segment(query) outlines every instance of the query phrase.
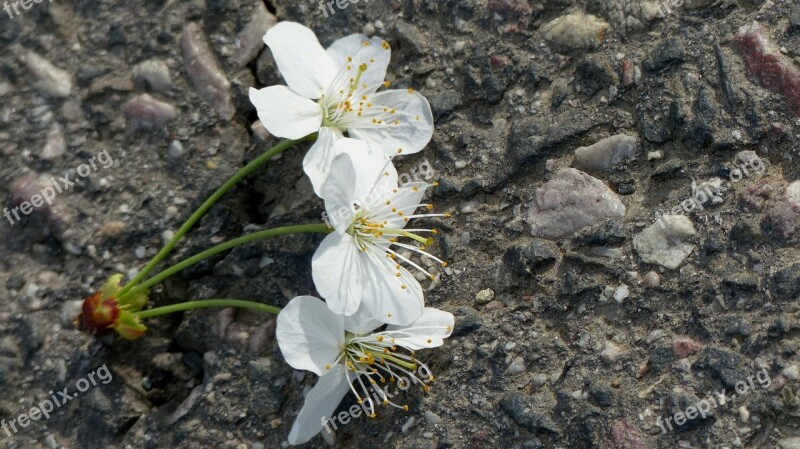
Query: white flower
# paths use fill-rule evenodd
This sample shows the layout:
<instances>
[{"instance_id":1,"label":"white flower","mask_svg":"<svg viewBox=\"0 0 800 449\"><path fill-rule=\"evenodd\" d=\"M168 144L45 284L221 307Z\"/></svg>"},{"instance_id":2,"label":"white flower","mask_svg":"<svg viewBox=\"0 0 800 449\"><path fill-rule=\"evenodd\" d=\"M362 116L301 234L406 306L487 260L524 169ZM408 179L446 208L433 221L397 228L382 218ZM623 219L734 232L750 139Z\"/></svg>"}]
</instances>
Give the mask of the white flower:
<instances>
[{"instance_id":1,"label":"white flower","mask_svg":"<svg viewBox=\"0 0 800 449\"><path fill-rule=\"evenodd\" d=\"M382 324L361 312L350 317L334 314L320 299L310 296L300 296L291 300L278 316L276 334L281 351L289 364L296 369L308 370L322 377L305 398L305 403L293 426L288 439L293 445L305 443L322 430L324 424L350 390L371 417L375 417L375 402L408 410L408 406L395 404L380 384L406 382L405 389L412 384L419 384L426 393L430 387L426 383L435 380L428 367L415 357L416 350L441 346L454 328L453 314L428 307L417 321L405 327L391 326L380 332L372 332ZM405 349L407 353L398 350Z\"/></svg>"},{"instance_id":2,"label":"white flower","mask_svg":"<svg viewBox=\"0 0 800 449\"><path fill-rule=\"evenodd\" d=\"M281 22L269 30L264 37L288 86L277 85L258 90L250 88L250 97L264 126L275 136L292 139L297 139L318 131L318 139L306 155L302 165L318 195L327 175L334 156L331 151L335 142L343 137L343 133L366 142L374 149L383 151L388 155L417 153L432 139L433 119L429 103L425 98L411 89L376 91L381 87L389 85L384 81L391 53L388 43L377 37L370 39L363 35L351 35L336 41L326 51L320 44L312 30L295 22Z\"/></svg>"},{"instance_id":3,"label":"white flower","mask_svg":"<svg viewBox=\"0 0 800 449\"><path fill-rule=\"evenodd\" d=\"M419 282L401 263L413 267L434 280L432 274L403 254L407 251L429 258L444 267L446 263L426 252L425 248L432 240L419 234L437 234L437 229L404 229L411 218L445 217L449 214L414 214L418 208L432 209L433 205L420 202L430 184L423 182L411 182L399 188L397 173L389 160L381 164L379 158L351 157L350 154L368 151L364 143L353 139L342 139L334 149L338 154L332 163L331 173L323 188L327 218L335 230L323 240L312 259L312 276L318 291L333 312L350 316L363 307L372 315L389 324L405 325L418 319L423 309L423 292ZM353 146L353 151L342 151L341 146Z\"/></svg>"}]
</instances>

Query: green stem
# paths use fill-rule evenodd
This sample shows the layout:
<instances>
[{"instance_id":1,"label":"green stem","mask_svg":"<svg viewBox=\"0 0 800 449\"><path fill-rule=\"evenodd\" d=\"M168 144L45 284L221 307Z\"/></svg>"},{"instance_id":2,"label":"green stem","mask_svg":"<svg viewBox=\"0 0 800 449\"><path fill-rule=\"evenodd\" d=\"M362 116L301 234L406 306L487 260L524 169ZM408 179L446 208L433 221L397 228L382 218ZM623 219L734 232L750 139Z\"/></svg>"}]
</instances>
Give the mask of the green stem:
<instances>
[{"instance_id":1,"label":"green stem","mask_svg":"<svg viewBox=\"0 0 800 449\"><path fill-rule=\"evenodd\" d=\"M239 182L265 163L275 156L306 140L315 139L316 133L297 140L285 140L279 143L249 163L235 174L207 199L190 217L170 240L137 275L126 284L119 292L119 296L125 295L147 276L172 250L182 238L208 211L220 198Z\"/></svg>"},{"instance_id":2,"label":"green stem","mask_svg":"<svg viewBox=\"0 0 800 449\"><path fill-rule=\"evenodd\" d=\"M203 308L226 308L230 307L243 308L257 310L277 315L281 310L280 308L250 301L231 299L208 299L210 300L191 301L160 307L136 313L137 317L142 320L172 313Z\"/></svg>"},{"instance_id":3,"label":"green stem","mask_svg":"<svg viewBox=\"0 0 800 449\"><path fill-rule=\"evenodd\" d=\"M120 293L117 298L121 301L130 297L134 297L139 294L146 291L151 287L158 284L173 275L191 266L217 254L228 250L251 242L289 234L312 233L329 233L330 230L325 223L318 224L309 224L275 228L256 232L234 239L211 248L195 255L171 267L166 269L124 294Z\"/></svg>"}]
</instances>

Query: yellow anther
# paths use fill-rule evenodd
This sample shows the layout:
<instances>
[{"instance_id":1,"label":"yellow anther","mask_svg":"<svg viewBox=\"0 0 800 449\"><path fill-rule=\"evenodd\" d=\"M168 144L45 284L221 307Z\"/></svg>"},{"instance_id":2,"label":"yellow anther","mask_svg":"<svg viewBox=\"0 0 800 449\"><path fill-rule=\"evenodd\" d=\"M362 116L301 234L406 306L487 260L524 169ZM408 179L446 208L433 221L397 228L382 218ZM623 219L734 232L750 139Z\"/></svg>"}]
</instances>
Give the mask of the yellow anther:
<instances>
[{"instance_id":1,"label":"yellow anther","mask_svg":"<svg viewBox=\"0 0 800 449\"><path fill-rule=\"evenodd\" d=\"M331 365L330 364L326 364L326 369L329 369L327 370L331 369Z\"/></svg>"},{"instance_id":2,"label":"yellow anther","mask_svg":"<svg viewBox=\"0 0 800 449\"><path fill-rule=\"evenodd\" d=\"M439 186L439 182L433 182L433 184L431 184L435 187Z\"/></svg>"},{"instance_id":3,"label":"yellow anther","mask_svg":"<svg viewBox=\"0 0 800 449\"><path fill-rule=\"evenodd\" d=\"M352 69L351 65L347 65L346 69L348 70L348 71Z\"/></svg>"},{"instance_id":4,"label":"yellow anther","mask_svg":"<svg viewBox=\"0 0 800 449\"><path fill-rule=\"evenodd\" d=\"M386 202L386 205L390 205L391 203L390 199L389 201L388 199Z\"/></svg>"},{"instance_id":5,"label":"yellow anther","mask_svg":"<svg viewBox=\"0 0 800 449\"><path fill-rule=\"evenodd\" d=\"M414 89L412 88L408 88L408 93L413 93L414 91Z\"/></svg>"},{"instance_id":6,"label":"yellow anther","mask_svg":"<svg viewBox=\"0 0 800 449\"><path fill-rule=\"evenodd\" d=\"M432 338L431 340L430 338L426 340L428 344L431 344L432 342Z\"/></svg>"},{"instance_id":7,"label":"yellow anther","mask_svg":"<svg viewBox=\"0 0 800 449\"><path fill-rule=\"evenodd\" d=\"M387 87L387 89L390 85L390 81L386 80L388 81L386 81L383 83L384 87Z\"/></svg>"},{"instance_id":8,"label":"yellow anther","mask_svg":"<svg viewBox=\"0 0 800 449\"><path fill-rule=\"evenodd\" d=\"M377 341L382 342L384 339L384 337L380 335L378 336L377 337Z\"/></svg>"},{"instance_id":9,"label":"yellow anther","mask_svg":"<svg viewBox=\"0 0 800 449\"><path fill-rule=\"evenodd\" d=\"M353 60L351 56L348 56L347 59L348 62L352 62L352 60Z\"/></svg>"},{"instance_id":10,"label":"yellow anther","mask_svg":"<svg viewBox=\"0 0 800 449\"><path fill-rule=\"evenodd\" d=\"M435 275L431 275L429 276L430 280L435 280Z\"/></svg>"},{"instance_id":11,"label":"yellow anther","mask_svg":"<svg viewBox=\"0 0 800 449\"><path fill-rule=\"evenodd\" d=\"M412 190L416 192L417 191L420 189L416 186L412 186Z\"/></svg>"},{"instance_id":12,"label":"yellow anther","mask_svg":"<svg viewBox=\"0 0 800 449\"><path fill-rule=\"evenodd\" d=\"M401 285L401 289L406 289L407 287L405 285Z\"/></svg>"},{"instance_id":13,"label":"yellow anther","mask_svg":"<svg viewBox=\"0 0 800 449\"><path fill-rule=\"evenodd\" d=\"M434 234L438 234L438 230L437 229L433 229L430 231Z\"/></svg>"},{"instance_id":14,"label":"yellow anther","mask_svg":"<svg viewBox=\"0 0 800 449\"><path fill-rule=\"evenodd\" d=\"M409 411L409 407L408 405L404 405L403 407L404 411L408 412Z\"/></svg>"},{"instance_id":15,"label":"yellow anther","mask_svg":"<svg viewBox=\"0 0 800 449\"><path fill-rule=\"evenodd\" d=\"M370 45L370 41L364 41L363 43L363 47L364 45L365 47Z\"/></svg>"},{"instance_id":16,"label":"yellow anther","mask_svg":"<svg viewBox=\"0 0 800 449\"><path fill-rule=\"evenodd\" d=\"M401 273L399 271L397 274L396 272L396 277L401 277Z\"/></svg>"},{"instance_id":17,"label":"yellow anther","mask_svg":"<svg viewBox=\"0 0 800 449\"><path fill-rule=\"evenodd\" d=\"M415 117L417 121L419 121L421 117L418 115L415 116Z\"/></svg>"},{"instance_id":18,"label":"yellow anther","mask_svg":"<svg viewBox=\"0 0 800 449\"><path fill-rule=\"evenodd\" d=\"M430 387L427 385L423 385L422 388L424 392L424 393L428 393L430 391Z\"/></svg>"},{"instance_id":19,"label":"yellow anther","mask_svg":"<svg viewBox=\"0 0 800 449\"><path fill-rule=\"evenodd\" d=\"M369 415L369 417L374 419L376 416L376 415L377 414L373 413Z\"/></svg>"},{"instance_id":20,"label":"yellow anther","mask_svg":"<svg viewBox=\"0 0 800 449\"><path fill-rule=\"evenodd\" d=\"M448 264L446 264L448 263L443 261L442 263L442 267L447 267Z\"/></svg>"},{"instance_id":21,"label":"yellow anther","mask_svg":"<svg viewBox=\"0 0 800 449\"><path fill-rule=\"evenodd\" d=\"M360 72L361 71L365 71L367 69L367 65L366 63L362 63L359 67Z\"/></svg>"},{"instance_id":22,"label":"yellow anther","mask_svg":"<svg viewBox=\"0 0 800 449\"><path fill-rule=\"evenodd\" d=\"M398 148L397 150L397 154L401 154L403 150L402 148Z\"/></svg>"},{"instance_id":23,"label":"yellow anther","mask_svg":"<svg viewBox=\"0 0 800 449\"><path fill-rule=\"evenodd\" d=\"M382 43L382 47L387 50L390 49L390 45L385 41Z\"/></svg>"}]
</instances>

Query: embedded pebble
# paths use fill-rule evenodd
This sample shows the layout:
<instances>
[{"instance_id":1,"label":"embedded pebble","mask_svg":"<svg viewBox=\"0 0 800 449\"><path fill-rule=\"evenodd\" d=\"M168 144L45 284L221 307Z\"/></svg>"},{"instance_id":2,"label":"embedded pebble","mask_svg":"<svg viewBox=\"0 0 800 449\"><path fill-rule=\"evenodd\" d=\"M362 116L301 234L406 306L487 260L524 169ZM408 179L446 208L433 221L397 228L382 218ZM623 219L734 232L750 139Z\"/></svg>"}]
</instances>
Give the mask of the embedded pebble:
<instances>
[{"instance_id":1,"label":"embedded pebble","mask_svg":"<svg viewBox=\"0 0 800 449\"><path fill-rule=\"evenodd\" d=\"M636 156L639 149L636 137L620 134L602 140L588 147L580 147L574 151L574 164L576 168L583 170L606 171L625 162L633 160Z\"/></svg>"},{"instance_id":2,"label":"embedded pebble","mask_svg":"<svg viewBox=\"0 0 800 449\"><path fill-rule=\"evenodd\" d=\"M169 67L163 60L157 59L152 59L138 64L133 68L133 77L134 81L145 86L154 91L159 92L167 92L172 86L172 82Z\"/></svg>"},{"instance_id":3,"label":"embedded pebble","mask_svg":"<svg viewBox=\"0 0 800 449\"><path fill-rule=\"evenodd\" d=\"M63 131L63 127L58 123L54 123L51 127L47 135L47 140L40 157L45 160L53 160L58 158L66 152L66 142Z\"/></svg>"},{"instance_id":4,"label":"embedded pebble","mask_svg":"<svg viewBox=\"0 0 800 449\"><path fill-rule=\"evenodd\" d=\"M788 100L788 104L794 109L796 115L800 117L800 71L791 58L782 54L778 48L758 22L752 22L741 27L734 36L733 45L740 53L745 65L748 75L757 79L762 86L781 94Z\"/></svg>"},{"instance_id":5,"label":"embedded pebble","mask_svg":"<svg viewBox=\"0 0 800 449\"><path fill-rule=\"evenodd\" d=\"M618 303L622 303L625 299L629 297L629 287L625 284L620 284L616 289L613 294L614 300Z\"/></svg>"},{"instance_id":6,"label":"embedded pebble","mask_svg":"<svg viewBox=\"0 0 800 449\"><path fill-rule=\"evenodd\" d=\"M147 94L142 94L130 100L123 105L122 111L129 121L133 131L162 127L176 118L176 111L175 107L168 103L160 101Z\"/></svg>"},{"instance_id":7,"label":"embedded pebble","mask_svg":"<svg viewBox=\"0 0 800 449\"><path fill-rule=\"evenodd\" d=\"M800 449L800 437L792 437L794 438L789 438L781 440L779 443L781 449Z\"/></svg>"},{"instance_id":8,"label":"embedded pebble","mask_svg":"<svg viewBox=\"0 0 800 449\"><path fill-rule=\"evenodd\" d=\"M796 365L793 365L786 368L782 371L782 375L789 380L796 380L800 379L800 366Z\"/></svg>"},{"instance_id":9,"label":"embedded pebble","mask_svg":"<svg viewBox=\"0 0 800 449\"><path fill-rule=\"evenodd\" d=\"M243 68L257 57L260 51L264 46L263 37L267 31L277 23L277 18L268 11L264 2L259 0L254 2L255 6L250 21L237 36L235 41L237 49L236 63L238 68Z\"/></svg>"},{"instance_id":10,"label":"embedded pebble","mask_svg":"<svg viewBox=\"0 0 800 449\"><path fill-rule=\"evenodd\" d=\"M33 51L30 51L21 58L33 76L32 86L41 94L48 97L59 98L64 98L70 95L73 85L71 77L69 73L54 66L52 63Z\"/></svg>"},{"instance_id":11,"label":"embedded pebble","mask_svg":"<svg viewBox=\"0 0 800 449\"><path fill-rule=\"evenodd\" d=\"M264 142L268 141L272 136L270 132L266 128L260 120L256 120L251 126L251 130L253 134L259 141Z\"/></svg>"},{"instance_id":12,"label":"embedded pebble","mask_svg":"<svg viewBox=\"0 0 800 449\"><path fill-rule=\"evenodd\" d=\"M441 420L441 418L436 414L430 411L425 411L424 413L424 417L426 421L426 423L430 426L436 426Z\"/></svg>"},{"instance_id":13,"label":"embedded pebble","mask_svg":"<svg viewBox=\"0 0 800 449\"><path fill-rule=\"evenodd\" d=\"M231 99L231 85L210 47L200 26L194 22L190 22L185 29L182 41L183 55L188 75L192 82L198 95L212 106L222 120L228 121L235 115L236 111Z\"/></svg>"},{"instance_id":14,"label":"embedded pebble","mask_svg":"<svg viewBox=\"0 0 800 449\"><path fill-rule=\"evenodd\" d=\"M170 144L169 150L168 152L168 156L173 159L177 159L181 157L184 153L184 148L180 141L174 139Z\"/></svg>"},{"instance_id":15,"label":"embedded pebble","mask_svg":"<svg viewBox=\"0 0 800 449\"><path fill-rule=\"evenodd\" d=\"M413 425L415 421L415 417L410 417L406 422L401 428L401 432L403 433L407 433Z\"/></svg>"},{"instance_id":16,"label":"embedded pebble","mask_svg":"<svg viewBox=\"0 0 800 449\"><path fill-rule=\"evenodd\" d=\"M564 238L585 227L608 218L625 216L626 208L617 195L600 180L573 168L564 168L557 172L554 178L536 190L535 197L529 206L528 222L531 226L532 236L554 239Z\"/></svg>"},{"instance_id":17,"label":"embedded pebble","mask_svg":"<svg viewBox=\"0 0 800 449\"><path fill-rule=\"evenodd\" d=\"M12 182L8 205L15 222L17 217L22 218L26 215L34 213L43 217L51 230L58 236L62 235L72 221L72 214L59 198L58 193L54 186L55 180L49 176L32 172L19 178Z\"/></svg>"},{"instance_id":18,"label":"embedded pebble","mask_svg":"<svg viewBox=\"0 0 800 449\"><path fill-rule=\"evenodd\" d=\"M621 348L615 344L609 341L605 343L605 347L601 353L601 357L608 363L613 363L621 356L623 352Z\"/></svg>"},{"instance_id":19,"label":"embedded pebble","mask_svg":"<svg viewBox=\"0 0 800 449\"><path fill-rule=\"evenodd\" d=\"M786 199L791 202L799 206L800 206L800 181L795 181L789 185L786 189L785 194Z\"/></svg>"},{"instance_id":20,"label":"embedded pebble","mask_svg":"<svg viewBox=\"0 0 800 449\"><path fill-rule=\"evenodd\" d=\"M478 292L478 293L475 297L475 301L479 304L485 304L493 300L495 295L494 291L490 289L485 289Z\"/></svg>"},{"instance_id":21,"label":"embedded pebble","mask_svg":"<svg viewBox=\"0 0 800 449\"><path fill-rule=\"evenodd\" d=\"M559 17L544 25L541 29L545 39L558 47L562 50L573 50L594 49L600 46L603 42L605 33L609 27L608 23L596 16L578 13L571 14Z\"/></svg>"},{"instance_id":22,"label":"embedded pebble","mask_svg":"<svg viewBox=\"0 0 800 449\"><path fill-rule=\"evenodd\" d=\"M506 375L513 376L519 374L526 371L526 368L524 362L524 357L518 356L511 363L506 370Z\"/></svg>"},{"instance_id":23,"label":"embedded pebble","mask_svg":"<svg viewBox=\"0 0 800 449\"><path fill-rule=\"evenodd\" d=\"M652 288L660 286L661 280L661 276L654 271L650 271L644 276L643 280L643 284L648 288Z\"/></svg>"},{"instance_id":24,"label":"embedded pebble","mask_svg":"<svg viewBox=\"0 0 800 449\"><path fill-rule=\"evenodd\" d=\"M633 242L637 253L644 262L660 265L670 269L676 269L690 253L694 250L695 246L684 240L695 235L696 231L690 218L682 215L662 215L658 221L642 231L634 237Z\"/></svg>"},{"instance_id":25,"label":"embedded pebble","mask_svg":"<svg viewBox=\"0 0 800 449\"><path fill-rule=\"evenodd\" d=\"M743 423L748 423L750 419L750 413L746 406L742 406L738 409L740 420Z\"/></svg>"}]
</instances>

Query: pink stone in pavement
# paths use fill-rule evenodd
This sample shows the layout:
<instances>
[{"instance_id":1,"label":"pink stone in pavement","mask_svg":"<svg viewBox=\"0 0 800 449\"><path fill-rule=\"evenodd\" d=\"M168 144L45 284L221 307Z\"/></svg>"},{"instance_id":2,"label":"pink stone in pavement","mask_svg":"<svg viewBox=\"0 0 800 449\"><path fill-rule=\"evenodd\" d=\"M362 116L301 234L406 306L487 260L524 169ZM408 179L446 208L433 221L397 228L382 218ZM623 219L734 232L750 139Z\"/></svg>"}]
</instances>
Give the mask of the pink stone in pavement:
<instances>
[{"instance_id":1,"label":"pink stone in pavement","mask_svg":"<svg viewBox=\"0 0 800 449\"><path fill-rule=\"evenodd\" d=\"M791 59L781 53L777 47L764 33L762 27L756 22L740 28L734 37L733 43L741 54L749 76L755 77L762 86L785 96L796 115L800 116L800 72Z\"/></svg>"},{"instance_id":2,"label":"pink stone in pavement","mask_svg":"<svg viewBox=\"0 0 800 449\"><path fill-rule=\"evenodd\" d=\"M182 40L183 57L188 75L198 95L212 106L221 120L228 121L235 115L236 110L231 98L231 84L212 50L208 44L202 29L197 23L191 22L185 28Z\"/></svg>"},{"instance_id":3,"label":"pink stone in pavement","mask_svg":"<svg viewBox=\"0 0 800 449\"><path fill-rule=\"evenodd\" d=\"M625 216L626 208L618 196L600 180L574 168L566 168L558 171L552 179L536 190L534 199L529 206L528 222L533 236L551 239L564 238L585 227L608 218Z\"/></svg>"},{"instance_id":4,"label":"pink stone in pavement","mask_svg":"<svg viewBox=\"0 0 800 449\"><path fill-rule=\"evenodd\" d=\"M147 94L142 94L130 100L123 105L122 111L130 123L132 130L159 128L176 118L176 110L171 104L160 101Z\"/></svg>"},{"instance_id":5,"label":"pink stone in pavement","mask_svg":"<svg viewBox=\"0 0 800 449\"><path fill-rule=\"evenodd\" d=\"M29 173L17 179L12 183L7 205L11 218L6 217L9 221L14 220L14 224L28 215L36 214L43 218L48 227L56 237L61 238L74 219L72 212L59 198L60 190L62 185L53 177L36 173Z\"/></svg>"},{"instance_id":6,"label":"pink stone in pavement","mask_svg":"<svg viewBox=\"0 0 800 449\"><path fill-rule=\"evenodd\" d=\"M672 346L674 351L676 355L679 359L683 359L697 352L699 345L691 339L682 337L683 338L676 338L673 342Z\"/></svg>"},{"instance_id":7,"label":"pink stone in pavement","mask_svg":"<svg viewBox=\"0 0 800 449\"><path fill-rule=\"evenodd\" d=\"M605 449L650 449L654 447L646 440L638 429L623 419L619 419L613 422L608 438L603 447Z\"/></svg>"},{"instance_id":8,"label":"pink stone in pavement","mask_svg":"<svg viewBox=\"0 0 800 449\"><path fill-rule=\"evenodd\" d=\"M762 221L762 226L774 235L786 239L790 238L800 224L800 206L788 198L785 193L769 204L769 206Z\"/></svg>"}]
</instances>

